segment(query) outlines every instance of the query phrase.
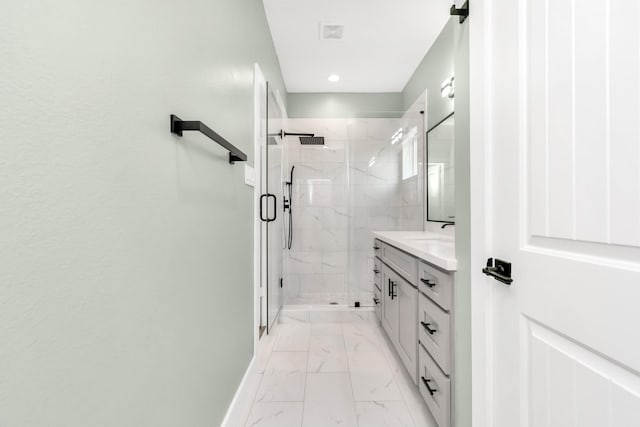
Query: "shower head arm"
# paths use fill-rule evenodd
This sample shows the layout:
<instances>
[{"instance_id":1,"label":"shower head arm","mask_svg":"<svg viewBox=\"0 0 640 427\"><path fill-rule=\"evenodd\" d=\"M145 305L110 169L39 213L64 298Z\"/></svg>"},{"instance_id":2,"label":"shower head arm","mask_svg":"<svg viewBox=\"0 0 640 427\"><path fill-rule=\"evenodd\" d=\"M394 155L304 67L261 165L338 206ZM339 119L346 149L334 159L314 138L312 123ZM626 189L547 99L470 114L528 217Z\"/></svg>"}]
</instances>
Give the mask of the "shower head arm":
<instances>
[{"instance_id":1,"label":"shower head arm","mask_svg":"<svg viewBox=\"0 0 640 427\"><path fill-rule=\"evenodd\" d=\"M289 133L285 131L281 131L281 137L283 138L289 136L296 136L309 137L313 137L316 135L312 133Z\"/></svg>"}]
</instances>

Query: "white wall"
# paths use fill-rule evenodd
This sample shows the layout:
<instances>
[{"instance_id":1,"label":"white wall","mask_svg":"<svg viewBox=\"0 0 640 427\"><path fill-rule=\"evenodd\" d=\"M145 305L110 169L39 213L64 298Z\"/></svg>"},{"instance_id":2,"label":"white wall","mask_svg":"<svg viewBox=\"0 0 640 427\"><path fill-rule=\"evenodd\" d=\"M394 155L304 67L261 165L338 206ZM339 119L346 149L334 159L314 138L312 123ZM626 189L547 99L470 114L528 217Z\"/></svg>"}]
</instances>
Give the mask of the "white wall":
<instances>
[{"instance_id":1,"label":"white wall","mask_svg":"<svg viewBox=\"0 0 640 427\"><path fill-rule=\"evenodd\" d=\"M0 359L0 426L218 426L251 358L253 337L252 264L252 190L243 184L243 165L228 165L226 152L201 136L190 134L181 139L169 134L169 114L203 121L250 155L252 150L253 63L258 61L273 84L284 88L261 2L226 0L77 2L75 0L4 2L0 19Z\"/></svg>"}]
</instances>

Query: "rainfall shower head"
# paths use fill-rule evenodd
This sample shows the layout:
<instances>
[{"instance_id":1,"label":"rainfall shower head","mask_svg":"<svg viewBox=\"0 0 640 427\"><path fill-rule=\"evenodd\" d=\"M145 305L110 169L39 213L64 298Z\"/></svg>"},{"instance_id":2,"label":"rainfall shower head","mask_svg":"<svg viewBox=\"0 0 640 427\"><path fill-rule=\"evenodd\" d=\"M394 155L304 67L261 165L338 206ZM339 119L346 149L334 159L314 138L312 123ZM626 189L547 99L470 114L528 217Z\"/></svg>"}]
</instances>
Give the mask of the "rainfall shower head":
<instances>
[{"instance_id":1,"label":"rainfall shower head","mask_svg":"<svg viewBox=\"0 0 640 427\"><path fill-rule=\"evenodd\" d=\"M287 136L298 136L301 144L304 145L324 145L324 137L319 137L312 133L292 133L281 131L280 135L283 138Z\"/></svg>"},{"instance_id":2,"label":"rainfall shower head","mask_svg":"<svg viewBox=\"0 0 640 427\"><path fill-rule=\"evenodd\" d=\"M309 136L305 136L303 137L299 137L300 143L303 145L324 145L324 137Z\"/></svg>"}]
</instances>

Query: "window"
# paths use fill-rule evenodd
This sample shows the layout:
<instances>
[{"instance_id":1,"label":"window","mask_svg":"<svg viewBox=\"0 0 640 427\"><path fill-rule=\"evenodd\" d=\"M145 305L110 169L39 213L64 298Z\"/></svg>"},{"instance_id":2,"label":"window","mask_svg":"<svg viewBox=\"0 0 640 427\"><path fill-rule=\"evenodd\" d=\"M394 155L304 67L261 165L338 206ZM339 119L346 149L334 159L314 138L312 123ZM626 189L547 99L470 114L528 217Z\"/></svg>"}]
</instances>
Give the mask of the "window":
<instances>
[{"instance_id":1,"label":"window","mask_svg":"<svg viewBox=\"0 0 640 427\"><path fill-rule=\"evenodd\" d=\"M418 148L417 127L413 127L402 143L402 179L405 180L413 177L418 174Z\"/></svg>"}]
</instances>

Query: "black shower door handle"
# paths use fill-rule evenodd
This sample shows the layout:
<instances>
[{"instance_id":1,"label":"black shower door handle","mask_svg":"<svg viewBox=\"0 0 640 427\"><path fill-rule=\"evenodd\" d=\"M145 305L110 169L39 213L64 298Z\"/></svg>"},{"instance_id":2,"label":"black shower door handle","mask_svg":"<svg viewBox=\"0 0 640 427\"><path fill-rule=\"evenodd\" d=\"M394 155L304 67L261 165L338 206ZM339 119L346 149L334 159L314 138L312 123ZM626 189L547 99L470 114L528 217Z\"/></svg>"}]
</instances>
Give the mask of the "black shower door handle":
<instances>
[{"instance_id":1,"label":"black shower door handle","mask_svg":"<svg viewBox=\"0 0 640 427\"><path fill-rule=\"evenodd\" d=\"M266 193L261 195L259 200L260 206L259 213L261 221L266 222L271 222L275 221L277 215L276 208L276 196L270 193ZM269 199L273 198L273 217L265 217L263 212L263 208L268 212ZM264 202L265 198L267 207L264 207Z\"/></svg>"},{"instance_id":2,"label":"black shower door handle","mask_svg":"<svg viewBox=\"0 0 640 427\"><path fill-rule=\"evenodd\" d=\"M267 194L262 194L261 196L260 194L259 203L260 207L259 208L259 212L260 220L264 222L268 222L268 219L264 217L263 212L263 208L264 204L263 201L267 196Z\"/></svg>"},{"instance_id":3,"label":"black shower door handle","mask_svg":"<svg viewBox=\"0 0 640 427\"><path fill-rule=\"evenodd\" d=\"M273 199L273 216L269 218L268 217L268 222L272 222L276 220L277 216L277 208L276 210L277 199L275 195L273 194L267 194L268 199L271 198Z\"/></svg>"}]
</instances>

